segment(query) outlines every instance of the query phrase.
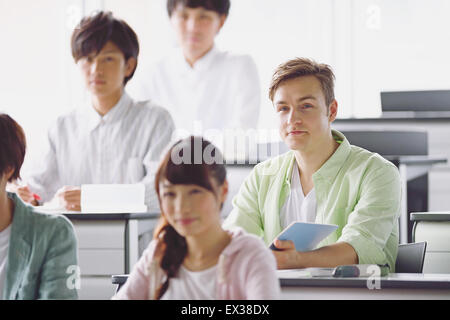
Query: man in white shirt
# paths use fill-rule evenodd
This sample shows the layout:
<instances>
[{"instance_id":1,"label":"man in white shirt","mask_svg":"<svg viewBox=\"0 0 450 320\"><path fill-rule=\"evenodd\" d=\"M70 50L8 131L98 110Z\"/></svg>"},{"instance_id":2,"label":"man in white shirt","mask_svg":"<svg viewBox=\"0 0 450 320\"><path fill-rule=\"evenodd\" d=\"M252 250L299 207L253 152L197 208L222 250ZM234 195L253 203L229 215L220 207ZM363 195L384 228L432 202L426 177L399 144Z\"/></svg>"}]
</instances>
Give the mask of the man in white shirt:
<instances>
[{"instance_id":1,"label":"man in white shirt","mask_svg":"<svg viewBox=\"0 0 450 320\"><path fill-rule=\"evenodd\" d=\"M166 110L147 101L135 102L127 94L124 89L127 82L133 75L137 65L139 46L136 34L124 21L115 19L111 13L100 12L93 16L85 17L74 31L72 37L72 54L81 71L91 98L90 105L59 117L48 133L49 148L42 161L28 179L28 186L20 187L17 192L23 200L37 205L34 194L39 195L42 202L50 201L55 194L67 210L80 210L81 184L144 183L146 187L146 204L149 211L160 211L153 184L154 174L160 155L170 142L174 127L170 114Z\"/></svg>"},{"instance_id":2,"label":"man in white shirt","mask_svg":"<svg viewBox=\"0 0 450 320\"><path fill-rule=\"evenodd\" d=\"M258 123L260 103L260 83L256 65L251 57L247 55L239 55L219 50L214 43L214 39L224 24L228 15L230 4L229 0L205 0L201 1L183 0L167 0L167 8L171 23L175 31L179 47L165 57L144 73L140 74L136 89L136 95L140 98L152 98L155 102L168 108L175 122L176 128L181 132L197 134L202 134L206 131L214 129L222 132L226 129L255 129Z\"/></svg>"}]
</instances>

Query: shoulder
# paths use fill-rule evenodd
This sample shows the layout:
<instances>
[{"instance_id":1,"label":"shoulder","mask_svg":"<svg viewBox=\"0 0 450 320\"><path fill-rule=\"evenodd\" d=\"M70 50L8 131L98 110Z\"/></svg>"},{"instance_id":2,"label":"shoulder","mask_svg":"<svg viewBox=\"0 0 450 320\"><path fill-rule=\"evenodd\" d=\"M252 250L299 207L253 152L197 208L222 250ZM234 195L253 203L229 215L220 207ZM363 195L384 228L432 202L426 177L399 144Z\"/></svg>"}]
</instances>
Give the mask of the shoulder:
<instances>
[{"instance_id":1,"label":"shoulder","mask_svg":"<svg viewBox=\"0 0 450 320\"><path fill-rule=\"evenodd\" d=\"M259 176L263 176L271 178L275 176L284 175L291 165L294 158L294 155L292 151L287 152L282 154L271 158L261 162L256 165L255 166L253 171L255 175Z\"/></svg>"},{"instance_id":2,"label":"shoulder","mask_svg":"<svg viewBox=\"0 0 450 320\"><path fill-rule=\"evenodd\" d=\"M372 152L363 148L357 146L351 145L349 160L357 165L364 165L367 169L371 170L380 171L378 170L390 172L394 171L398 171L397 167L391 162L387 160L377 153Z\"/></svg>"},{"instance_id":3,"label":"shoulder","mask_svg":"<svg viewBox=\"0 0 450 320\"><path fill-rule=\"evenodd\" d=\"M143 100L134 102L133 107L134 112L136 113L138 118L142 121L146 121L150 119L153 119L157 121L172 121L172 118L168 110L161 106L155 103L151 100Z\"/></svg>"},{"instance_id":4,"label":"shoulder","mask_svg":"<svg viewBox=\"0 0 450 320\"><path fill-rule=\"evenodd\" d=\"M41 240L45 238L49 241L54 238L63 240L64 241L71 241L75 239L75 236L73 226L69 219L62 215L48 214L40 212L33 206L25 204L18 198L14 199L16 207L14 214L14 218L13 223L15 227L20 229L21 232L26 232L30 238L34 238L33 234Z\"/></svg>"},{"instance_id":5,"label":"shoulder","mask_svg":"<svg viewBox=\"0 0 450 320\"><path fill-rule=\"evenodd\" d=\"M227 231L231 233L232 239L229 245L224 253L229 255L233 255L242 259L247 259L253 257L262 255L265 256L270 256L271 254L270 250L266 246L263 240L255 235L248 233L240 227L236 227L229 231Z\"/></svg>"}]
</instances>

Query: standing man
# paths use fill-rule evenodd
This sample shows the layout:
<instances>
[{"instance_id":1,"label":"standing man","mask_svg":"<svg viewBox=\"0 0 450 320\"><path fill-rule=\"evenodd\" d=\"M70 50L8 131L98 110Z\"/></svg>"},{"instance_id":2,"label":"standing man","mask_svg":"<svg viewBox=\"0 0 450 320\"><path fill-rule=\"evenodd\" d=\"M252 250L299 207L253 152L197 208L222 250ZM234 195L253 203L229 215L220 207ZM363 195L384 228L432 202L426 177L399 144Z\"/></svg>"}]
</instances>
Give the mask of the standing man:
<instances>
[{"instance_id":1,"label":"standing man","mask_svg":"<svg viewBox=\"0 0 450 320\"><path fill-rule=\"evenodd\" d=\"M343 134L330 128L336 117L339 106L334 96L334 75L329 66L306 59L294 59L279 66L273 75L269 95L279 119L279 131L282 139L291 150L284 154L256 165L233 201L233 210L224 223L226 227L239 226L263 238L268 245L273 242L280 251L273 251L279 268L332 267L348 264L389 264L390 272L394 271L398 247L398 218L400 213L401 191L399 172L393 164L376 154L350 144ZM281 241L276 239L277 235L293 221L332 224L338 225L338 229L323 241L315 251L297 252L292 241Z\"/></svg>"},{"instance_id":2,"label":"standing man","mask_svg":"<svg viewBox=\"0 0 450 320\"><path fill-rule=\"evenodd\" d=\"M48 137L49 147L43 160L28 180L28 186L19 188L18 193L25 202L37 204L32 193L38 194L44 203L56 196L67 210L80 211L80 185L85 184L141 183L146 185L146 204L149 211L160 211L153 184L155 170L162 152L171 140L174 125L169 113L164 109L147 101L135 102L125 91L125 85L132 77L136 69L139 47L137 36L125 21L116 19L110 12L100 12L94 15L83 18L72 34L72 54L75 61L79 66L91 99L90 104L60 117L49 130Z\"/></svg>"},{"instance_id":3,"label":"standing man","mask_svg":"<svg viewBox=\"0 0 450 320\"><path fill-rule=\"evenodd\" d=\"M139 98L150 98L155 102L168 108L175 122L176 128L191 133L200 134L194 131L198 128L202 130L216 129L221 131L225 129L243 129L256 128L259 116L260 100L260 91L259 78L256 66L252 58L247 55L239 55L220 50L214 43L215 38L222 28L227 18L230 6L230 0L167 0L167 9L170 20L176 34L179 47L156 64L147 72L140 75L142 79L137 89Z\"/></svg>"}]
</instances>

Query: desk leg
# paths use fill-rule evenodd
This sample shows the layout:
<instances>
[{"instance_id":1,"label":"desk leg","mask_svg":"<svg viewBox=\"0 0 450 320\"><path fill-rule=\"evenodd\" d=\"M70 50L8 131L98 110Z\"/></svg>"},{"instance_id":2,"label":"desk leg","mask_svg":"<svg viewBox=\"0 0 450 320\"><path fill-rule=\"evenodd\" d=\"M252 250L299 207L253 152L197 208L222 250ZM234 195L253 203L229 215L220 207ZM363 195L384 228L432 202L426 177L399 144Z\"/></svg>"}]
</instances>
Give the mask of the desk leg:
<instances>
[{"instance_id":1,"label":"desk leg","mask_svg":"<svg viewBox=\"0 0 450 320\"><path fill-rule=\"evenodd\" d=\"M130 273L132 268L137 262L139 257L138 246L138 238L139 234L138 229L138 220L134 219L130 219L127 224L126 237L127 237L126 242L126 253L125 253L127 261L125 269L125 273Z\"/></svg>"},{"instance_id":2,"label":"desk leg","mask_svg":"<svg viewBox=\"0 0 450 320\"><path fill-rule=\"evenodd\" d=\"M400 244L404 244L408 242L408 210L407 187L407 182L408 178L407 173L407 166L403 164L399 164L399 169L401 181L402 193L401 206L401 210L399 220L399 240Z\"/></svg>"}]
</instances>

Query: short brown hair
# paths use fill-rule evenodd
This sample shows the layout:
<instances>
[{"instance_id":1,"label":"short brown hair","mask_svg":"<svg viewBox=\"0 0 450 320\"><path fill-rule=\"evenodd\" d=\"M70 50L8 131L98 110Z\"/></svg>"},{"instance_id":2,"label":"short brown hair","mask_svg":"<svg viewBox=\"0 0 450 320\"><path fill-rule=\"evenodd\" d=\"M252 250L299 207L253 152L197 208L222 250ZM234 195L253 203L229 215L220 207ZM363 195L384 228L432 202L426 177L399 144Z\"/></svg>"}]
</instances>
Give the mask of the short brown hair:
<instances>
[{"instance_id":1,"label":"short brown hair","mask_svg":"<svg viewBox=\"0 0 450 320\"><path fill-rule=\"evenodd\" d=\"M0 113L0 174L3 175L8 170L13 169L14 171L12 175L8 180L10 182L20 178L20 170L24 160L26 147L26 140L24 132L21 126L7 114Z\"/></svg>"},{"instance_id":2,"label":"short brown hair","mask_svg":"<svg viewBox=\"0 0 450 320\"><path fill-rule=\"evenodd\" d=\"M297 58L288 61L278 66L272 77L269 93L270 100L273 101L274 95L276 91L282 83L288 80L311 75L316 77L321 84L327 106L331 104L335 98L334 93L334 84L335 76L330 66L325 64L320 64L312 60L305 58Z\"/></svg>"},{"instance_id":3,"label":"short brown hair","mask_svg":"<svg viewBox=\"0 0 450 320\"><path fill-rule=\"evenodd\" d=\"M84 17L73 31L71 41L72 56L77 63L81 58L86 57L92 53L98 54L108 41L113 42L122 52L126 61L132 57L137 60L139 52L139 44L137 35L131 27L124 21L115 18L111 12L106 12L100 11L94 15ZM137 64L130 76L124 78L124 85L132 78L137 66Z\"/></svg>"}]
</instances>

